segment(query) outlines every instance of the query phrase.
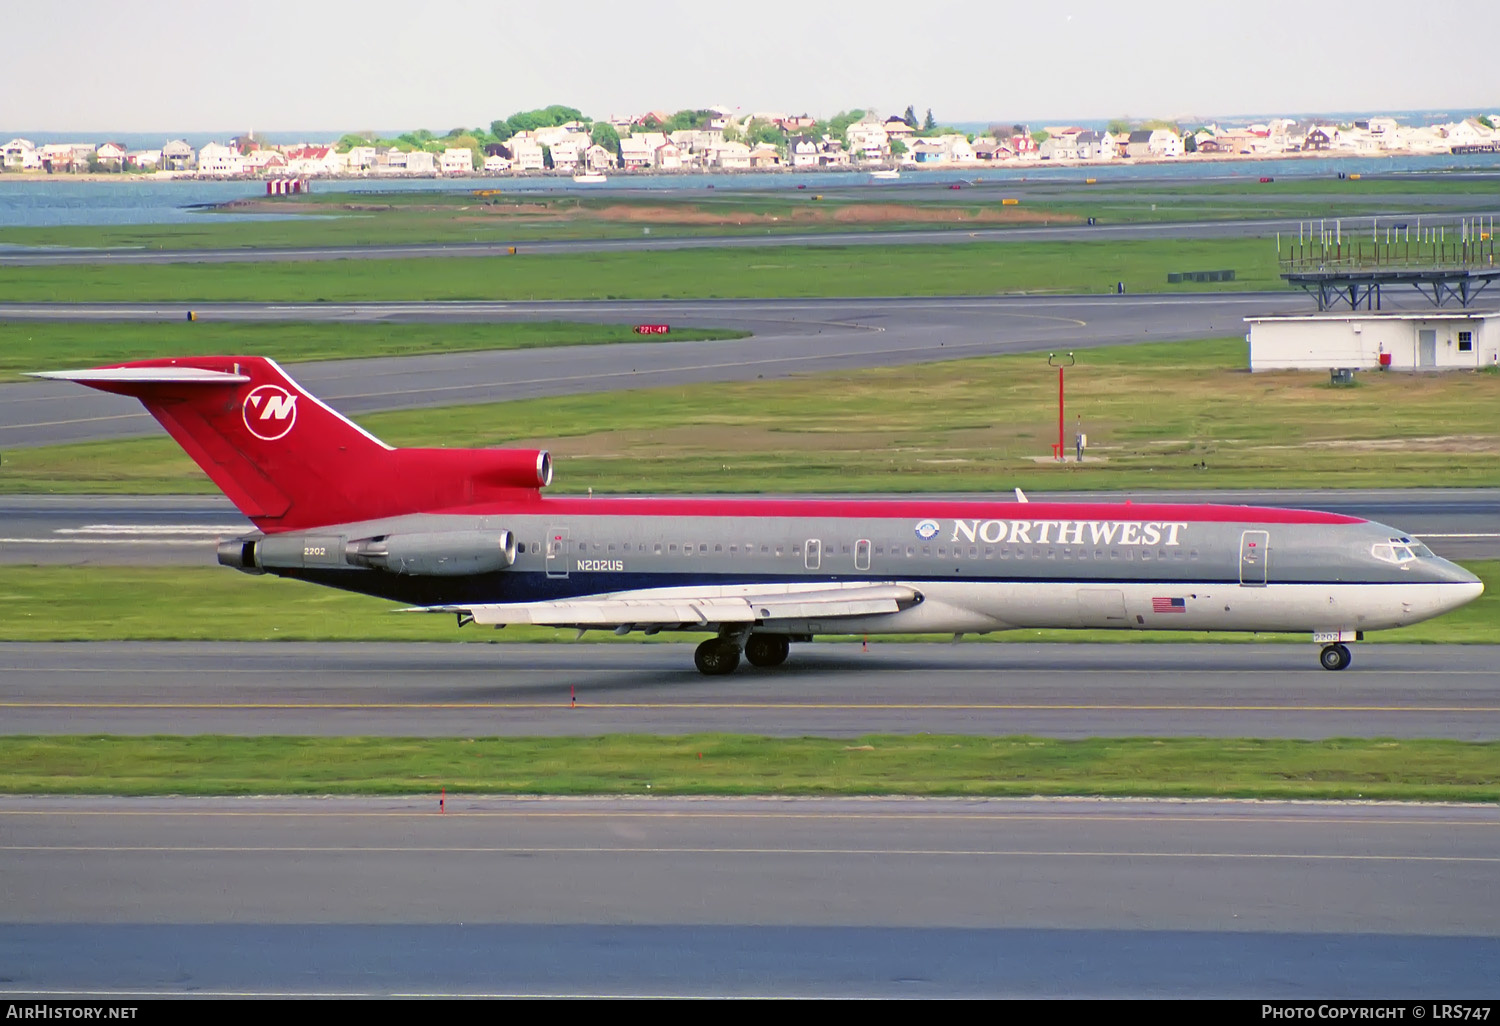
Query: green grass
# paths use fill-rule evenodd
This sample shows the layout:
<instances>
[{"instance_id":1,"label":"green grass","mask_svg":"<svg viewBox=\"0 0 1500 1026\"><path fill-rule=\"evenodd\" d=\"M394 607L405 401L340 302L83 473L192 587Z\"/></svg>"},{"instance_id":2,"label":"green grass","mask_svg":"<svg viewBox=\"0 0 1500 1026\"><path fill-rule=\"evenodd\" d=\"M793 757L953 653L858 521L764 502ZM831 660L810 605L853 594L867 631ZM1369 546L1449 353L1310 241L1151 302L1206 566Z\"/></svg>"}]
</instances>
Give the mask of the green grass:
<instances>
[{"instance_id":1,"label":"green grass","mask_svg":"<svg viewBox=\"0 0 1500 1026\"><path fill-rule=\"evenodd\" d=\"M1454 180L1441 175L1335 181L1331 175L1283 177L1275 182L1167 183L1106 178L1094 187L1082 183L1087 168L1062 169L1007 182L974 167L982 186L933 197L931 187L907 194L905 188L923 183L921 174L910 174L901 188L869 193L865 174L835 175L802 191L790 186L774 190L696 189L645 194L613 192L516 192L502 188L498 195L478 196L472 190L383 193L324 191L298 197L252 198L235 208L294 215L277 221L228 221L208 212L186 224L0 228L0 242L19 245L142 249L277 248L447 242L522 243L538 239L638 237L646 226L655 234L673 236L839 232L946 227L963 230L965 223L997 216L1067 222L1095 216L1108 223L1263 217L1317 218L1379 214L1398 206L1404 213L1463 209L1451 200L1472 197L1477 210L1495 189L1494 179ZM1001 197L1019 196L1020 206L1001 208ZM1221 173L1237 173L1231 163Z\"/></svg>"},{"instance_id":2,"label":"green grass","mask_svg":"<svg viewBox=\"0 0 1500 1026\"><path fill-rule=\"evenodd\" d=\"M1324 374L1302 372L1246 373L1243 339L1110 347L1084 351L1068 377L1068 442L1077 417L1090 437L1089 462L1056 464L1048 458L1056 433L1056 375L1040 355L1003 356L771 380L592 394L367 415L360 422L378 436L396 445L542 445L555 453L557 492L879 492L1144 489L1264 487L1500 486L1500 426L1492 416L1500 397L1500 374L1361 374L1357 388L1332 388ZM214 492L212 484L168 438L137 439L0 452L0 492Z\"/></svg>"},{"instance_id":3,"label":"green grass","mask_svg":"<svg viewBox=\"0 0 1500 1026\"><path fill-rule=\"evenodd\" d=\"M201 355L265 355L286 362L415 355L425 353L494 350L649 341L744 338L747 332L717 329L675 329L667 336L634 335L633 326L566 322L401 324L392 323L246 322L182 321L159 323L95 323L0 321L0 381L16 380L29 371L78 368L154 357Z\"/></svg>"},{"instance_id":4,"label":"green grass","mask_svg":"<svg viewBox=\"0 0 1500 1026\"><path fill-rule=\"evenodd\" d=\"M0 641L179 640L246 641L250 640L524 642L572 640L576 632L542 627L509 627L500 631L471 627L458 629L452 616L399 612L395 603L267 575L253 577L216 567L0 566ZM1406 628L1369 634L1370 641L1409 643L1500 643L1500 561L1475 561L1468 567L1486 582L1487 590L1479 599L1445 616ZM1020 630L985 636L985 640L1028 642L1254 641L1283 640L1308 643L1308 635L1255 635L1144 631ZM623 640L603 630L586 635L588 640L640 644L640 635ZM702 640L698 634L660 636L662 642Z\"/></svg>"},{"instance_id":5,"label":"green grass","mask_svg":"<svg viewBox=\"0 0 1500 1026\"><path fill-rule=\"evenodd\" d=\"M0 738L0 794L207 795L280 794L428 794L435 800L440 789L464 794L841 795L918 795L951 796L1072 795L1302 799L1436 800L1494 802L1500 799L1500 744L1433 740L1342 739L1323 741L1180 738L1112 738L1069 741L1030 737L908 736L871 735L852 740L700 734L674 737L617 735L589 738L385 738L16 736Z\"/></svg>"},{"instance_id":6,"label":"green grass","mask_svg":"<svg viewBox=\"0 0 1500 1026\"><path fill-rule=\"evenodd\" d=\"M97 264L55 267L9 267L0 279L0 302L142 301L185 302L229 301L492 300L820 297L826 296L971 295L1023 292L1109 293L1122 281L1130 292L1282 288L1274 244L1264 239L1209 239L1205 240L1135 240L1093 244L1043 242L928 245L736 248L542 255L522 251L516 256L231 264L118 265ZM1166 286L1169 271L1236 269L1236 282Z\"/></svg>"}]
</instances>

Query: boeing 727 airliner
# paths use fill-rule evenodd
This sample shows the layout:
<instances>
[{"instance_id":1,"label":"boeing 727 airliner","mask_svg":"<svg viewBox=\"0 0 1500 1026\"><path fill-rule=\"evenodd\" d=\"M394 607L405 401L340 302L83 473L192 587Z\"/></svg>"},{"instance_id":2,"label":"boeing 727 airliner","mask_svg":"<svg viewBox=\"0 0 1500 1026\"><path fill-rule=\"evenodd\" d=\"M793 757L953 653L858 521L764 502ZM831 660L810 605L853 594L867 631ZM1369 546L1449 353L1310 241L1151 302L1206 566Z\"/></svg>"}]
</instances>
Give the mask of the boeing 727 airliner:
<instances>
[{"instance_id":1,"label":"boeing 727 airliner","mask_svg":"<svg viewBox=\"0 0 1500 1026\"><path fill-rule=\"evenodd\" d=\"M1347 645L1369 631L1413 624L1461 606L1483 592L1479 579L1398 530L1358 518L1321 512L1225 505L1065 503L985 502L543 497L553 469L546 451L507 449L398 449L386 445L300 388L273 360L256 357L191 357L41 374L137 398L259 530L219 543L219 562L251 574L268 573L392 599L479 625L532 624L629 632L689 631L713 634L696 649L695 663L703 674L731 674L743 657L756 667L781 664L792 642L834 634L981 633L1018 628L1094 628L1311 633L1324 668L1341 671L1352 661Z\"/></svg>"}]
</instances>

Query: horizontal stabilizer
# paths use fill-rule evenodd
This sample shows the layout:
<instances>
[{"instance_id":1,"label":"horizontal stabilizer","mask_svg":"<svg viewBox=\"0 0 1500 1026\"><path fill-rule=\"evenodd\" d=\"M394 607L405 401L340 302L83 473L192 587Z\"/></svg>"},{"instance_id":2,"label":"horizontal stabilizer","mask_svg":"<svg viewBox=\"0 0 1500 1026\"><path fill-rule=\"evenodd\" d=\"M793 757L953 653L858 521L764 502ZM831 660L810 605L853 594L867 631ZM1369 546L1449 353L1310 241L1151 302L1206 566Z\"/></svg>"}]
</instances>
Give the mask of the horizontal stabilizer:
<instances>
[{"instance_id":1,"label":"horizontal stabilizer","mask_svg":"<svg viewBox=\"0 0 1500 1026\"><path fill-rule=\"evenodd\" d=\"M126 366L29 373L31 377L87 383L96 382L153 384L202 384L219 385L247 383L252 380L248 375L187 366L181 367L162 366L130 367Z\"/></svg>"}]
</instances>

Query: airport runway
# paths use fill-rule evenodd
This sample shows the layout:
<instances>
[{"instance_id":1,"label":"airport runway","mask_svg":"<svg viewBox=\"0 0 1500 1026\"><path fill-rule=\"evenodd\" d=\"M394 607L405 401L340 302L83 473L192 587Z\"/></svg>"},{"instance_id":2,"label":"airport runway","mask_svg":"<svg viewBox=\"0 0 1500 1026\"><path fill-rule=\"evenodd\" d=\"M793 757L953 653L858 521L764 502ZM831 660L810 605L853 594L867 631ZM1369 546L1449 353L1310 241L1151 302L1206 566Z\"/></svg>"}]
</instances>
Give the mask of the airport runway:
<instances>
[{"instance_id":1,"label":"airport runway","mask_svg":"<svg viewBox=\"0 0 1500 1026\"><path fill-rule=\"evenodd\" d=\"M0 643L0 713L6 733L459 736L592 736L616 731L671 735L700 732L853 737L871 733L1031 734L1067 738L1107 735L1323 738L1341 736L1500 739L1500 646L1357 645L1352 668L1337 674L1318 669L1316 646L1296 643L1028 644L1019 632L1016 641L963 643L823 642L794 646L788 664L771 670L743 666L731 679L707 679L693 669L691 645L630 642L532 644L212 642ZM472 627L463 635L446 619L433 623L435 637L486 638Z\"/></svg>"},{"instance_id":2,"label":"airport runway","mask_svg":"<svg viewBox=\"0 0 1500 1026\"><path fill-rule=\"evenodd\" d=\"M971 243L1118 241L1154 239L1214 239L1296 234L1307 218L1253 218L1120 223L1040 225L854 231L711 235L642 235L620 238L507 240L503 241L353 245L297 248L0 250L0 266L22 266L298 262L361 259L400 259L509 256L512 248L521 254L551 254L662 251L711 248L966 244ZM1311 201L1327 205L1344 233L1370 232L1378 226L1421 221L1424 226L1451 226L1466 218L1500 216L1486 196L1463 195L1444 197L1396 197L1394 202L1461 207L1457 213L1391 211L1372 216L1341 216L1324 196ZM977 200L972 187L955 193L945 187L941 191L956 202L996 202L998 196ZM911 200L910 194L873 195L861 198ZM1054 194L1047 199L1082 202L1086 196ZM1162 195L1162 204L1182 202L1181 196ZM1298 197L1276 197L1276 203L1294 202ZM1107 204L1112 198L1104 193L1097 198ZM1367 207L1380 198L1359 200ZM1204 200L1219 205L1220 196Z\"/></svg>"},{"instance_id":3,"label":"airport runway","mask_svg":"<svg viewBox=\"0 0 1500 1026\"><path fill-rule=\"evenodd\" d=\"M0 564L111 565L216 565L216 540L254 529L224 496L146 496L0 495ZM1388 490L1330 491L1138 492L1098 493L1032 492L1032 501L1169 501L1230 503L1316 509L1372 519L1423 539L1440 555L1457 560L1500 559L1500 489L1396 489ZM928 498L1012 501L1013 494L923 495ZM856 502L881 496L850 496Z\"/></svg>"},{"instance_id":4,"label":"airport runway","mask_svg":"<svg viewBox=\"0 0 1500 1026\"><path fill-rule=\"evenodd\" d=\"M730 328L752 332L751 338L704 342L651 342L304 363L292 368L299 382L345 414L664 386L683 386L920 363L977 356L1243 334L1245 315L1310 308L1313 301L1298 292L1114 296L1039 296L762 300L487 302L406 302L339 304L195 304L208 336L214 320L392 320L417 322L570 320ZM136 401L60 381L0 384L0 449L137 436L161 431ZM181 320L189 307L177 304L0 304L0 320Z\"/></svg>"},{"instance_id":5,"label":"airport runway","mask_svg":"<svg viewBox=\"0 0 1500 1026\"><path fill-rule=\"evenodd\" d=\"M0 799L1 994L650 995L1017 997L1481 998L1492 994L1500 951L1500 814L1493 806L1064 800L495 799L452 797L444 814L432 795L417 799Z\"/></svg>"}]
</instances>

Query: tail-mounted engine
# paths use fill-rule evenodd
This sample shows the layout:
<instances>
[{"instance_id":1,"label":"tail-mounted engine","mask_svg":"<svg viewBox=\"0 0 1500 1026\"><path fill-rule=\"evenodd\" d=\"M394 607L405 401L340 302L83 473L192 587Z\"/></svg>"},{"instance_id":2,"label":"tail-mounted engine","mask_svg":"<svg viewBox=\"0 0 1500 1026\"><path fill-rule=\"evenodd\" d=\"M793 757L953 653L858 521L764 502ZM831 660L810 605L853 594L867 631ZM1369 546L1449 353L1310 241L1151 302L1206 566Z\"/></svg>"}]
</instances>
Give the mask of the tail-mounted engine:
<instances>
[{"instance_id":1,"label":"tail-mounted engine","mask_svg":"<svg viewBox=\"0 0 1500 1026\"><path fill-rule=\"evenodd\" d=\"M344 536L293 534L240 537L219 542L218 563L252 574L285 569L347 569L351 567L412 576L468 576L497 572L513 565L518 551L515 536L508 530L491 531L459 531L391 534L351 540Z\"/></svg>"}]
</instances>

